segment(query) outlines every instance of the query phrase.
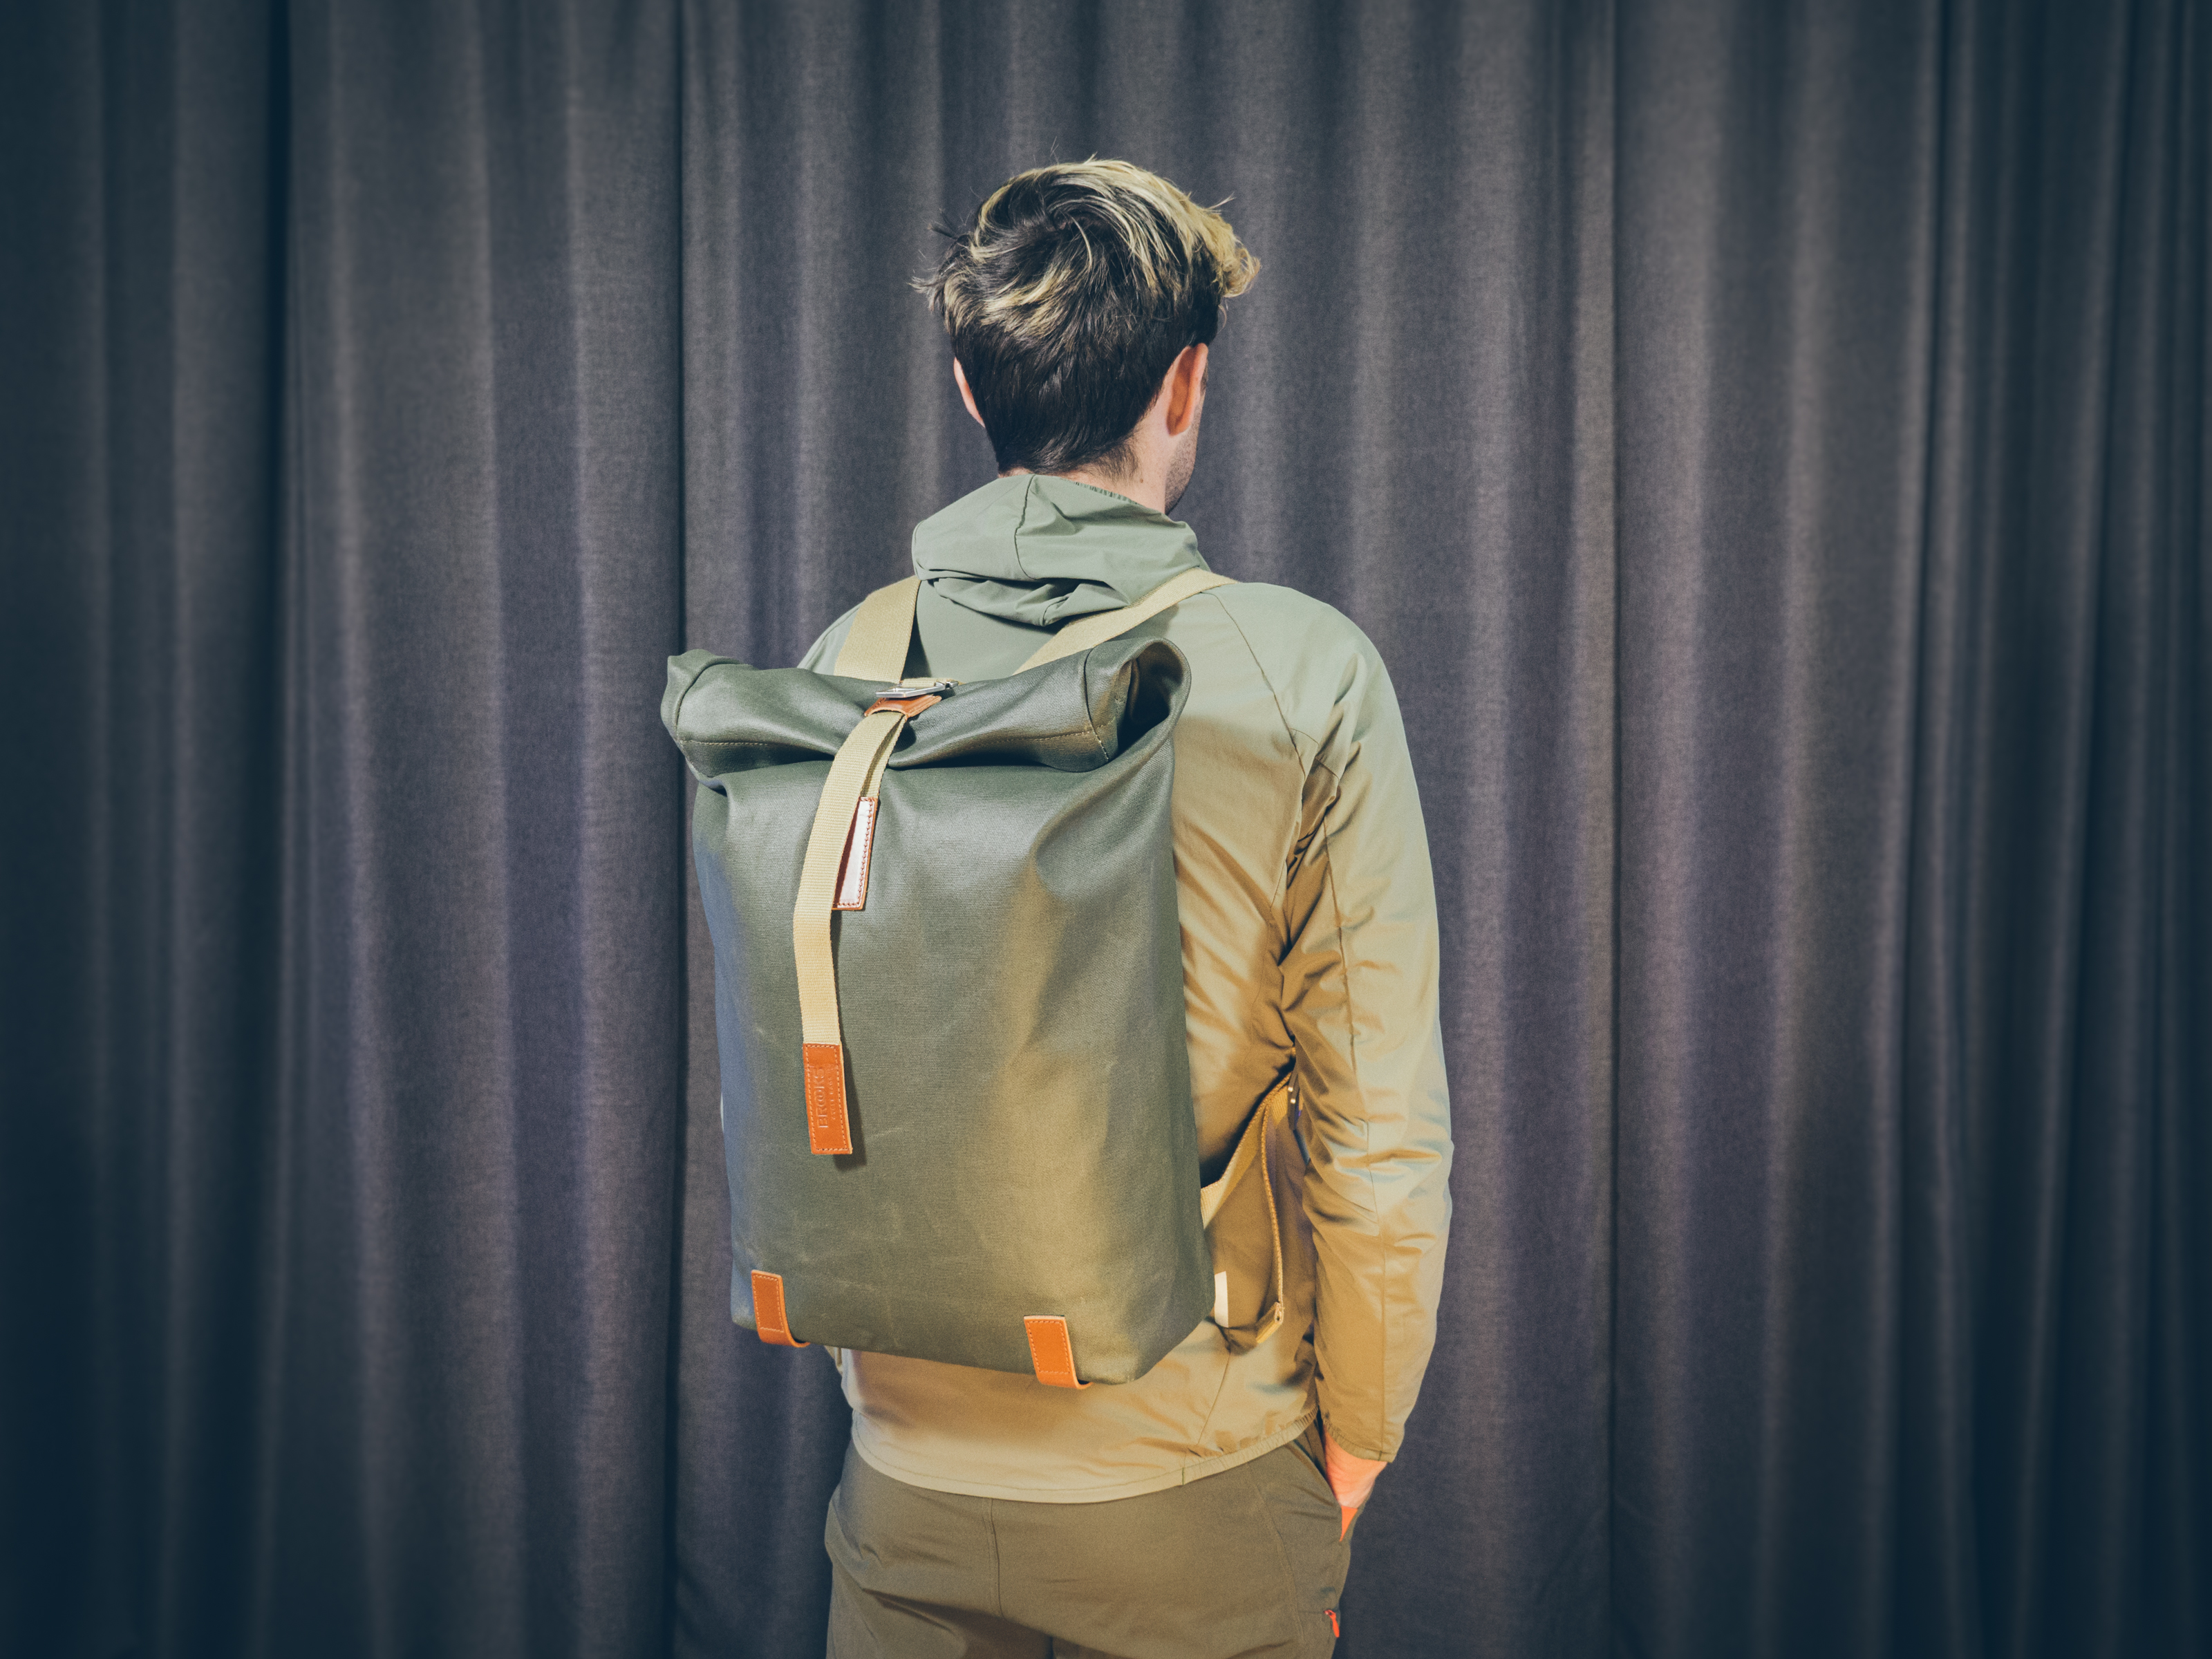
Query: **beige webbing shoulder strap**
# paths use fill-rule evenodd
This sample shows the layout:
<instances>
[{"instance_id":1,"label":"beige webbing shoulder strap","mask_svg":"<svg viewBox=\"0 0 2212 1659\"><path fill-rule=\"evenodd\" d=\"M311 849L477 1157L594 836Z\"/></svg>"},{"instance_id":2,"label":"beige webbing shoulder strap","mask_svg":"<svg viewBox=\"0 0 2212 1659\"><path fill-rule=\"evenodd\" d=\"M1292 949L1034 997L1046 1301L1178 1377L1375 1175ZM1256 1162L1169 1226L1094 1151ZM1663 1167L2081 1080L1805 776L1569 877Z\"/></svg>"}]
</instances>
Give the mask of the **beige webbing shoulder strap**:
<instances>
[{"instance_id":1,"label":"beige webbing shoulder strap","mask_svg":"<svg viewBox=\"0 0 2212 1659\"><path fill-rule=\"evenodd\" d=\"M1200 567L1180 573L1131 605L1079 618L1064 625L1034 652L1018 672L1024 672L1110 640L1154 615L1198 593L1232 583L1232 580Z\"/></svg>"},{"instance_id":2,"label":"beige webbing shoulder strap","mask_svg":"<svg viewBox=\"0 0 2212 1659\"><path fill-rule=\"evenodd\" d=\"M902 678L911 639L921 579L915 575L872 592L856 610L831 672L839 677L896 682Z\"/></svg>"},{"instance_id":3,"label":"beige webbing shoulder strap","mask_svg":"<svg viewBox=\"0 0 2212 1659\"><path fill-rule=\"evenodd\" d=\"M902 678L913 632L921 580L917 575L873 591L858 606L830 672L840 677L895 682ZM1198 567L1178 574L1131 605L1080 617L1064 625L1039 646L1017 672L1024 672L1110 640L1154 615L1194 595L1233 582L1231 579Z\"/></svg>"}]
</instances>

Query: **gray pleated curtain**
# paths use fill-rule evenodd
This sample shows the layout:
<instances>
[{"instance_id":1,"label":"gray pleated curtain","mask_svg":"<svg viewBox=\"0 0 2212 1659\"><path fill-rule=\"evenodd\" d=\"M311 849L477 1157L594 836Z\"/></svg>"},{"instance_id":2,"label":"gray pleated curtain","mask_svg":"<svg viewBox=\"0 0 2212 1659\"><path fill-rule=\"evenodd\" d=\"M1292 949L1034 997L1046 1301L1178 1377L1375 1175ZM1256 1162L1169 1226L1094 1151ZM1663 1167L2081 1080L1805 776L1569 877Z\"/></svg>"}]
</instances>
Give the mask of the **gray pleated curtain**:
<instances>
[{"instance_id":1,"label":"gray pleated curtain","mask_svg":"<svg viewBox=\"0 0 2212 1659\"><path fill-rule=\"evenodd\" d=\"M0 15L0 662L7 708L0 1267L8 1401L0 1647L27 1656L790 1656L819 1652L826 1581L819 1523L845 1432L830 1366L732 1330L707 947L689 883L683 770L654 720L664 657L690 645L785 664L866 588L902 573L911 523L988 475L911 277L933 257L928 224L1040 160L1124 155L1218 200L1266 267L1220 338L1190 520L1218 568L1324 597L1377 641L1407 712L1440 884L1458 1201L1438 1348L1406 1450L1362 1527L1341 1652L1359 1656L2051 1659L2212 1654L2212 833L2206 498L2212 17L2193 0L769 5L116 2L16 4Z\"/></svg>"}]
</instances>

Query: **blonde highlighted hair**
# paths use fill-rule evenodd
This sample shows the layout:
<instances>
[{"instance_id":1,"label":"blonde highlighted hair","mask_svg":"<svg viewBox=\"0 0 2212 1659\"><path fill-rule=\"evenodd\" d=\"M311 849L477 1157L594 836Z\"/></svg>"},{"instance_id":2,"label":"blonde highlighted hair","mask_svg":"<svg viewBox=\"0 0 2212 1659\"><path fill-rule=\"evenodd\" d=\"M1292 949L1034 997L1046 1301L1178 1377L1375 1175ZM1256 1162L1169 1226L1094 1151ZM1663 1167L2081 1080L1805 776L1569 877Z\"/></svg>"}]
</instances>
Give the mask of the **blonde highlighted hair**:
<instances>
[{"instance_id":1,"label":"blonde highlighted hair","mask_svg":"<svg viewBox=\"0 0 2212 1659\"><path fill-rule=\"evenodd\" d=\"M1031 169L1010 179L983 202L966 227L942 230L951 241L936 271L917 283L944 323L997 453L1000 467L1059 473L1093 465L1110 473L1127 469L1129 438L1176 356L1189 344L1211 343L1218 330L1224 302L1246 290L1260 267L1218 210L1202 206L1170 181L1123 161L1094 159Z\"/></svg>"}]
</instances>

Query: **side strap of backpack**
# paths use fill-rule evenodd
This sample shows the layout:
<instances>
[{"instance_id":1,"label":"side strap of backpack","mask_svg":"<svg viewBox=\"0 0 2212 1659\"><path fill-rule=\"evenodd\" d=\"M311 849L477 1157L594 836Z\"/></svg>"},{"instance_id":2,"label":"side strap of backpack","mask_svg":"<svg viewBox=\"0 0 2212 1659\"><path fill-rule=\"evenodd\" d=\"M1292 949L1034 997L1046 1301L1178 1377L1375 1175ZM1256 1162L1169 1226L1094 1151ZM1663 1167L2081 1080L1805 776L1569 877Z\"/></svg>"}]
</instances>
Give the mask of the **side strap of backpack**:
<instances>
[{"instance_id":1,"label":"side strap of backpack","mask_svg":"<svg viewBox=\"0 0 2212 1659\"><path fill-rule=\"evenodd\" d=\"M1214 1182L1200 1190L1201 1223L1210 1230L1223 1205L1255 1166L1265 1186L1273 1249L1273 1305L1262 1316L1261 1334L1252 1340L1255 1347L1271 1338L1285 1322L1286 1294L1280 1218L1274 1192L1269 1147L1272 1135L1279 1127L1286 1126L1296 1096L1295 1069L1285 1073L1249 1114L1228 1166Z\"/></svg>"}]
</instances>

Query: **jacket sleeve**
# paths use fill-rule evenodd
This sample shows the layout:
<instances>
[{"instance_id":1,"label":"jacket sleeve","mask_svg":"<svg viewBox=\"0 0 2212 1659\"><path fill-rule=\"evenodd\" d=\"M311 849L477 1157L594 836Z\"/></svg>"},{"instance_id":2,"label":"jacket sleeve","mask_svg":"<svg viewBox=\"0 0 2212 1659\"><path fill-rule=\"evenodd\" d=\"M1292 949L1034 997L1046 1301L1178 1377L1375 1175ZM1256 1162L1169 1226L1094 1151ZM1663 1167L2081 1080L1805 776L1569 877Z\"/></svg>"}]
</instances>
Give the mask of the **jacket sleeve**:
<instances>
[{"instance_id":1,"label":"jacket sleeve","mask_svg":"<svg viewBox=\"0 0 2212 1659\"><path fill-rule=\"evenodd\" d=\"M1303 1193L1316 1255L1316 1345L1321 1412L1330 1438L1355 1456L1388 1460L1396 1455L1432 1348L1449 1214L1450 1124L1438 1012L1438 941L1432 873L1412 765L1395 693L1374 647L1362 638L1339 678L1325 714L1315 706L1309 718L1323 730L1293 733L1311 754L1285 891L1282 1010L1298 1053L1302 1136L1309 1160Z\"/></svg>"}]
</instances>

